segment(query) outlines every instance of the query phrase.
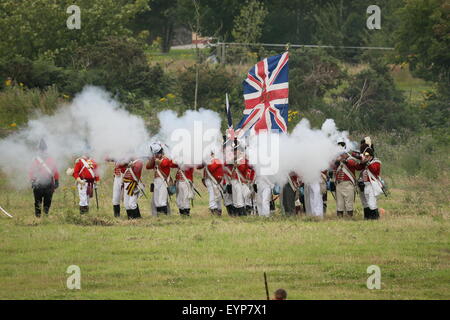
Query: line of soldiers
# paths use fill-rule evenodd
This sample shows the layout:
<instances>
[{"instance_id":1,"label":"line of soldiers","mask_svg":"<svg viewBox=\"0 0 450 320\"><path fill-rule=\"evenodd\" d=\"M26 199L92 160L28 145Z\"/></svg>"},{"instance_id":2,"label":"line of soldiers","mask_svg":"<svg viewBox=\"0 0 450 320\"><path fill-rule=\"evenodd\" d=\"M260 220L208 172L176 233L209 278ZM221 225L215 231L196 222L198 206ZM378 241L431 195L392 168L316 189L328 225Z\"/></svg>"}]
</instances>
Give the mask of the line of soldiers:
<instances>
[{"instance_id":1,"label":"line of soldiers","mask_svg":"<svg viewBox=\"0 0 450 320\"><path fill-rule=\"evenodd\" d=\"M275 200L280 198L283 211L286 215L305 213L309 215L321 217L326 213L328 190L336 198L337 217L353 216L355 196L358 189L364 211L364 219L379 219L377 198L384 190L380 179L381 163L374 155L374 149L370 138L366 137L361 141L360 152L345 153L345 142L337 143L343 148L343 152L329 168L321 173L321 179L318 183L304 184L297 173L291 172L285 185L281 188L273 183L266 176L258 176L249 161L244 148L235 143L232 152L228 152L224 143L224 154L225 162L218 157L216 150L212 150L209 161L198 166L179 165L167 156L161 143L152 143L151 148L152 156L133 157L126 159L105 159L115 164L112 202L114 217L120 217L120 205L122 200L129 219L141 218L138 200L142 195L146 197L144 184L141 179L143 169L154 170L154 178L149 190L153 193L151 201L152 215L171 214L169 197L175 194L180 216L189 216L195 194L199 194L194 185L194 170L203 170L202 181L208 191L210 213L218 216L222 215L222 203L230 216L239 216L252 215L269 216L275 209ZM35 213L38 218L41 214L41 206L44 202L44 212L48 215L54 190L58 187L59 175L54 160L47 155L45 141L41 140L38 148L39 152L30 169L30 173L35 199ZM97 162L91 158L87 149L84 155L76 160L73 169L68 169L67 174L73 176L76 182L79 196L80 214L89 213L89 204L100 181ZM175 179L171 176L171 169L176 170ZM356 180L356 171L360 171L360 176Z\"/></svg>"}]
</instances>

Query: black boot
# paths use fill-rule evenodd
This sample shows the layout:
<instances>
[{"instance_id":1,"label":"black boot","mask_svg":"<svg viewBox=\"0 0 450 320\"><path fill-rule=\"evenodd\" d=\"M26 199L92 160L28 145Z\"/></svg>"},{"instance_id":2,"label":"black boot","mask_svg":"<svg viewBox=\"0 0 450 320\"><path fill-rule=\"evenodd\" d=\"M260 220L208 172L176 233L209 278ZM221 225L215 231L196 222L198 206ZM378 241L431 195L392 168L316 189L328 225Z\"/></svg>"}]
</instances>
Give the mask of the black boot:
<instances>
[{"instance_id":1,"label":"black boot","mask_svg":"<svg viewBox=\"0 0 450 320\"><path fill-rule=\"evenodd\" d=\"M190 208L186 209L184 211L185 216L190 216Z\"/></svg>"},{"instance_id":2,"label":"black boot","mask_svg":"<svg viewBox=\"0 0 450 320\"><path fill-rule=\"evenodd\" d=\"M38 207L39 206L35 206L35 216L39 218L41 215L41 210L40 206Z\"/></svg>"},{"instance_id":3,"label":"black boot","mask_svg":"<svg viewBox=\"0 0 450 320\"><path fill-rule=\"evenodd\" d=\"M89 212L89 207L87 206L80 206L80 214L84 214Z\"/></svg>"},{"instance_id":4,"label":"black boot","mask_svg":"<svg viewBox=\"0 0 450 320\"><path fill-rule=\"evenodd\" d=\"M337 216L338 218L342 218L343 216L343 211L337 211Z\"/></svg>"},{"instance_id":5,"label":"black boot","mask_svg":"<svg viewBox=\"0 0 450 320\"><path fill-rule=\"evenodd\" d=\"M221 216L222 214L222 210L220 209L216 209L216 212L218 216Z\"/></svg>"},{"instance_id":6,"label":"black boot","mask_svg":"<svg viewBox=\"0 0 450 320\"><path fill-rule=\"evenodd\" d=\"M128 219L129 220L134 218L133 211L134 210L126 210Z\"/></svg>"},{"instance_id":7,"label":"black boot","mask_svg":"<svg viewBox=\"0 0 450 320\"><path fill-rule=\"evenodd\" d=\"M246 215L251 215L252 213L252 206L247 206L245 207L246 211L245 209Z\"/></svg>"},{"instance_id":8,"label":"black boot","mask_svg":"<svg viewBox=\"0 0 450 320\"><path fill-rule=\"evenodd\" d=\"M232 205L228 205L227 207L226 205L226 209L229 216L233 216L234 214L233 210L233 206Z\"/></svg>"},{"instance_id":9,"label":"black boot","mask_svg":"<svg viewBox=\"0 0 450 320\"><path fill-rule=\"evenodd\" d=\"M160 206L162 207L157 207L156 209L157 213L164 213L166 215L168 214L168 210L167 206Z\"/></svg>"},{"instance_id":10,"label":"black boot","mask_svg":"<svg viewBox=\"0 0 450 320\"><path fill-rule=\"evenodd\" d=\"M140 210L138 205L135 210L134 208L134 215L136 219L140 219L141 217L141 215Z\"/></svg>"},{"instance_id":11,"label":"black boot","mask_svg":"<svg viewBox=\"0 0 450 320\"><path fill-rule=\"evenodd\" d=\"M185 213L185 209L179 209L179 213L180 215L184 215Z\"/></svg>"},{"instance_id":12,"label":"black boot","mask_svg":"<svg viewBox=\"0 0 450 320\"><path fill-rule=\"evenodd\" d=\"M370 208L364 208L364 219L370 219L370 215L371 211Z\"/></svg>"},{"instance_id":13,"label":"black boot","mask_svg":"<svg viewBox=\"0 0 450 320\"><path fill-rule=\"evenodd\" d=\"M347 211L347 215L350 217L353 217L353 211Z\"/></svg>"},{"instance_id":14,"label":"black boot","mask_svg":"<svg viewBox=\"0 0 450 320\"><path fill-rule=\"evenodd\" d=\"M371 210L371 219L376 220L380 219L379 218L379 214L378 209L374 209L376 210Z\"/></svg>"},{"instance_id":15,"label":"black boot","mask_svg":"<svg viewBox=\"0 0 450 320\"><path fill-rule=\"evenodd\" d=\"M115 217L120 217L120 205L113 205L114 218Z\"/></svg>"}]
</instances>

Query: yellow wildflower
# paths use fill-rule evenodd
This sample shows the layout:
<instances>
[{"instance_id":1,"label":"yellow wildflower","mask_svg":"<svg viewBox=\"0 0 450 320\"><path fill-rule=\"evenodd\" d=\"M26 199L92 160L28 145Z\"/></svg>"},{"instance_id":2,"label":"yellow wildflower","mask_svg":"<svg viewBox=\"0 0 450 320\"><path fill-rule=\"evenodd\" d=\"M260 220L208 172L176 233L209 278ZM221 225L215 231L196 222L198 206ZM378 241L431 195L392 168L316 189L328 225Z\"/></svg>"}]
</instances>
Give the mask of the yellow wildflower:
<instances>
[{"instance_id":1,"label":"yellow wildflower","mask_svg":"<svg viewBox=\"0 0 450 320\"><path fill-rule=\"evenodd\" d=\"M63 94L63 98L65 99L69 99L71 97L69 95Z\"/></svg>"},{"instance_id":2,"label":"yellow wildflower","mask_svg":"<svg viewBox=\"0 0 450 320\"><path fill-rule=\"evenodd\" d=\"M7 87L12 85L12 80L11 79L7 79L5 82L5 86L7 86Z\"/></svg>"},{"instance_id":3,"label":"yellow wildflower","mask_svg":"<svg viewBox=\"0 0 450 320\"><path fill-rule=\"evenodd\" d=\"M17 127L17 124L16 123L12 123L11 122L10 127L14 127L12 128Z\"/></svg>"},{"instance_id":4,"label":"yellow wildflower","mask_svg":"<svg viewBox=\"0 0 450 320\"><path fill-rule=\"evenodd\" d=\"M171 93L169 93L165 96L170 99L174 99L175 97L175 95Z\"/></svg>"},{"instance_id":5,"label":"yellow wildflower","mask_svg":"<svg viewBox=\"0 0 450 320\"><path fill-rule=\"evenodd\" d=\"M24 85L21 81L19 84L22 88Z\"/></svg>"},{"instance_id":6,"label":"yellow wildflower","mask_svg":"<svg viewBox=\"0 0 450 320\"><path fill-rule=\"evenodd\" d=\"M160 98L160 102L165 102L167 100L164 96L163 98Z\"/></svg>"}]
</instances>

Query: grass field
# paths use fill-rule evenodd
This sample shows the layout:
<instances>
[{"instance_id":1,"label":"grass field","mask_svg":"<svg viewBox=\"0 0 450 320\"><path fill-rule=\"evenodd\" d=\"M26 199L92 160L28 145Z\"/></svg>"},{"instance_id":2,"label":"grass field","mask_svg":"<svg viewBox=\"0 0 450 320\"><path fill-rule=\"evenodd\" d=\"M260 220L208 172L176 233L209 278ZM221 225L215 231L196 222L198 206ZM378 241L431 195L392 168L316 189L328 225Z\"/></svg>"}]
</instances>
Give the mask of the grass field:
<instances>
[{"instance_id":1,"label":"grass field","mask_svg":"<svg viewBox=\"0 0 450 320\"><path fill-rule=\"evenodd\" d=\"M199 186L203 197L196 200L191 218L183 218L175 214L167 217L151 217L149 201L141 197L140 204L144 218L138 221L113 218L110 202L111 167L107 176L100 190L100 211L92 205L90 214L81 217L78 212L72 181L64 177L60 188L55 195L53 208L49 217L36 219L33 215L31 190L9 193L4 179L0 179L0 204L14 215L13 220L0 215L0 299L265 299L263 272L267 272L270 291L282 287L288 290L288 299L450 299L450 230L448 202L422 213L408 209L414 207L407 195L410 191L407 180L398 181L389 198L380 198L380 206L387 210L379 221L362 221L359 203L356 217L351 220L337 220L334 215L334 200L330 200L328 214L323 222L304 217L282 217L278 211L275 216L267 219L252 216L243 218L209 217L204 186ZM366 286L367 277L366 268L374 264L381 268L382 290L369 290ZM67 269L71 264L81 267L81 290L66 289ZM150 181L150 174L146 172L143 180Z\"/></svg>"}]
</instances>

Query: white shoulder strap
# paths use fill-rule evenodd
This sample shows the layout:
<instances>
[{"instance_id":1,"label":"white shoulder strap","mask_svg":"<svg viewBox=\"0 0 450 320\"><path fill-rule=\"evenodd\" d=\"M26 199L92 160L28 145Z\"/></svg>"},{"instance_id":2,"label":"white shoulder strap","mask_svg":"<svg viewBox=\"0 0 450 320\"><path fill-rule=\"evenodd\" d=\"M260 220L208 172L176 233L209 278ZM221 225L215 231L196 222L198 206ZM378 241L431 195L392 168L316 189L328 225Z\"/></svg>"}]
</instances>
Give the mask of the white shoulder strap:
<instances>
[{"instance_id":1,"label":"white shoulder strap","mask_svg":"<svg viewBox=\"0 0 450 320\"><path fill-rule=\"evenodd\" d=\"M83 170L83 169L87 169L93 178L95 178L95 174L92 168L90 168L87 162L82 158L79 159L81 160L83 164L83 168L80 170L80 174Z\"/></svg>"},{"instance_id":2,"label":"white shoulder strap","mask_svg":"<svg viewBox=\"0 0 450 320\"><path fill-rule=\"evenodd\" d=\"M37 155L36 159L40 164L49 174L53 176L53 172L52 171L42 159L38 156Z\"/></svg>"}]
</instances>

